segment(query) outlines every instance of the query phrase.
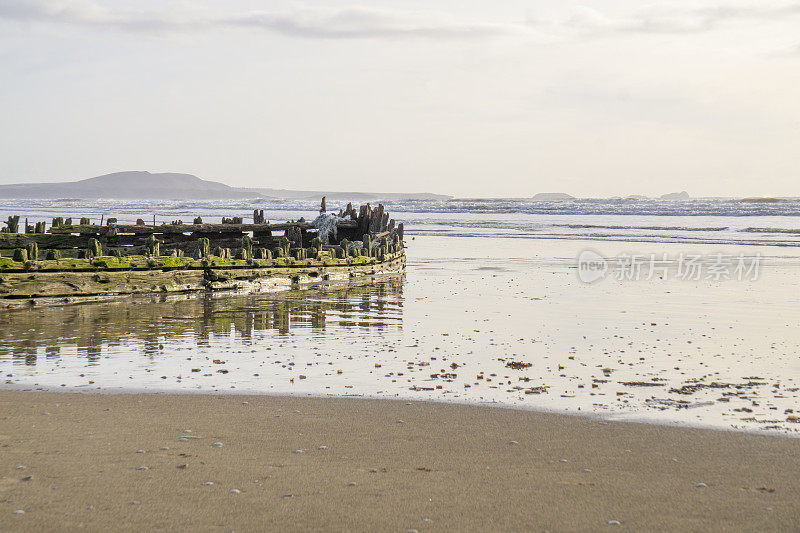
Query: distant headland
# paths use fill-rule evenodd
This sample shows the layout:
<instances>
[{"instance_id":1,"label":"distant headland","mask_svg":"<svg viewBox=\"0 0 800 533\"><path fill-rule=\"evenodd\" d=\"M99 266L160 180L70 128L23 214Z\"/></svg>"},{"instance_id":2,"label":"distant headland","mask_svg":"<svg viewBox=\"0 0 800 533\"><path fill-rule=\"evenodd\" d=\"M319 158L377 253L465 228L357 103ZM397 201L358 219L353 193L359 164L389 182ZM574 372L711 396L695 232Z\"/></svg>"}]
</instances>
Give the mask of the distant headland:
<instances>
[{"instance_id":1,"label":"distant headland","mask_svg":"<svg viewBox=\"0 0 800 533\"><path fill-rule=\"evenodd\" d=\"M128 199L191 199L196 200L215 199L262 198L302 199L318 199L322 196L352 200L379 199L386 200L448 200L449 196L426 193L398 193L331 191L308 191L265 188L246 188L234 187L218 182L202 179L194 175L182 173L153 173L146 171L124 171L71 182L39 183L27 183L0 185L0 198L23 199L27 198L48 199L72 198L79 199L111 198Z\"/></svg>"},{"instance_id":2,"label":"distant headland","mask_svg":"<svg viewBox=\"0 0 800 533\"><path fill-rule=\"evenodd\" d=\"M533 201L550 202L554 202L575 200L577 198L569 194L556 192L550 192L546 193L539 193L530 198ZM687 200L691 198L689 194L685 191L670 193L661 195L658 199L665 200ZM628 200L646 200L651 198L641 195L630 195L623 199ZM613 197L610 199L619 200L624 198L618 197Z\"/></svg>"}]
</instances>

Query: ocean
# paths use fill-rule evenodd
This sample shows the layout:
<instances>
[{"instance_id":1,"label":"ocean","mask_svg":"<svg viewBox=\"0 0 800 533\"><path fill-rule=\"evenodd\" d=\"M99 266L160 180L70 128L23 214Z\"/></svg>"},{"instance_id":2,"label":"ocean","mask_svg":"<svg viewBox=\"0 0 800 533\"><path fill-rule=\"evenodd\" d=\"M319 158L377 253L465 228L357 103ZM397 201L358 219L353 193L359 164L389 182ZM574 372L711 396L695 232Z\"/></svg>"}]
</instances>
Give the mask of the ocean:
<instances>
[{"instance_id":1,"label":"ocean","mask_svg":"<svg viewBox=\"0 0 800 533\"><path fill-rule=\"evenodd\" d=\"M293 291L284 295L224 293L165 297L160 295L50 308L17 307L0 311L0 388L134 392L194 392L353 396L476 403L622 419L798 435L797 414L800 389L800 202L749 203L720 199L684 200L579 200L564 202L535 202L524 200L469 200L385 202L389 214L406 227L407 273L402 277L337 291ZM15 213L32 222L60 217L118 217L118 222L192 220L196 215L211 223L230 216L250 217L257 207L272 221L316 217L320 201L255 200L239 201L21 200L0 202L0 219ZM612 265L615 257L659 257L665 265L642 264L640 270L609 271L600 279L582 279L578 258L588 251ZM736 275L732 261L726 276L718 276L721 256L745 258L747 269ZM696 276L680 276L681 260L689 255L703 258ZM328 199L329 211L345 205Z\"/></svg>"},{"instance_id":2,"label":"ocean","mask_svg":"<svg viewBox=\"0 0 800 533\"><path fill-rule=\"evenodd\" d=\"M408 234L445 236L550 239L613 240L619 241L786 246L800 246L800 200L768 202L747 202L731 199L696 199L680 201L629 199L581 199L559 202L539 202L521 199L455 199L451 200L412 200L400 202L383 202L387 210L399 221L404 221ZM151 222L154 215L159 223L183 217L187 222L197 216L213 222L224 216L252 217L252 209L263 209L268 219L276 221L302 217L312 220L319 210L319 198L305 200L287 200L265 199L210 201L158 200L0 200L0 219L5 220L8 215L18 214L33 221L50 219L56 216L89 217L99 222L101 215L117 217L121 223L133 223L138 217ZM347 204L332 199L328 201L329 211L336 211Z\"/></svg>"}]
</instances>

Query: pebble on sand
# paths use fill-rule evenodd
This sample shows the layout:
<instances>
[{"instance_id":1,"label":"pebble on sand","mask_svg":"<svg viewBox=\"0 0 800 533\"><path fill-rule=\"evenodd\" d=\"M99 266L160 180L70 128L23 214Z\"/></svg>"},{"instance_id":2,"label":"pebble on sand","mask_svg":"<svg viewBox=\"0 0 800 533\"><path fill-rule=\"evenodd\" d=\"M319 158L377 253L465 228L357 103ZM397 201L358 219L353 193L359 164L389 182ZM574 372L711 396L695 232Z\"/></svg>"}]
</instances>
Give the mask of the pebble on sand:
<instances>
[{"instance_id":1,"label":"pebble on sand","mask_svg":"<svg viewBox=\"0 0 800 533\"><path fill-rule=\"evenodd\" d=\"M705 483L701 482L702 483L697 483L696 486L698 488L705 488L709 486Z\"/></svg>"},{"instance_id":2,"label":"pebble on sand","mask_svg":"<svg viewBox=\"0 0 800 533\"><path fill-rule=\"evenodd\" d=\"M620 525L620 522L617 520L610 520L606 523L608 523L608 525Z\"/></svg>"},{"instance_id":3,"label":"pebble on sand","mask_svg":"<svg viewBox=\"0 0 800 533\"><path fill-rule=\"evenodd\" d=\"M13 511L13 514L24 514L25 512L24 510L20 509Z\"/></svg>"},{"instance_id":4,"label":"pebble on sand","mask_svg":"<svg viewBox=\"0 0 800 533\"><path fill-rule=\"evenodd\" d=\"M211 481L205 481L203 484L203 486L212 486L214 483Z\"/></svg>"},{"instance_id":5,"label":"pebble on sand","mask_svg":"<svg viewBox=\"0 0 800 533\"><path fill-rule=\"evenodd\" d=\"M347 485L348 487L355 486L356 486L356 483L354 482L348 482Z\"/></svg>"},{"instance_id":6,"label":"pebble on sand","mask_svg":"<svg viewBox=\"0 0 800 533\"><path fill-rule=\"evenodd\" d=\"M241 490L239 489L234 489L236 488L229 490L230 494L237 494L241 493Z\"/></svg>"},{"instance_id":7,"label":"pebble on sand","mask_svg":"<svg viewBox=\"0 0 800 533\"><path fill-rule=\"evenodd\" d=\"M135 469L138 471L148 470L148 467L146 466L140 466Z\"/></svg>"},{"instance_id":8,"label":"pebble on sand","mask_svg":"<svg viewBox=\"0 0 800 533\"><path fill-rule=\"evenodd\" d=\"M213 445L215 447L222 447L223 445L223 443L221 442L214 442Z\"/></svg>"}]
</instances>

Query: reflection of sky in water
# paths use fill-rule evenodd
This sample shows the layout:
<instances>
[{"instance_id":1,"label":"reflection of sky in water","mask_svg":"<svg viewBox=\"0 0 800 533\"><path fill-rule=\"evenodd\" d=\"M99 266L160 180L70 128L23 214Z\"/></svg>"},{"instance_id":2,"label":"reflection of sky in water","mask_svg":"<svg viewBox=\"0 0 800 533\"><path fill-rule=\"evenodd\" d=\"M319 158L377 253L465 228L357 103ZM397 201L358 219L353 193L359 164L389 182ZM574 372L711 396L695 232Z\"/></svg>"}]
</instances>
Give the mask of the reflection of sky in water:
<instances>
[{"instance_id":1,"label":"reflection of sky in water","mask_svg":"<svg viewBox=\"0 0 800 533\"><path fill-rule=\"evenodd\" d=\"M800 425L790 421L800 407L800 363L797 356L800 343L800 264L786 249L757 248L768 259L758 282L658 281L621 282L611 279L589 285L578 282L573 262L585 242L417 237L410 241L407 276L338 291L251 295L220 294L138 298L62 307L4 310L0 315L0 375L6 388L148 391L221 391L283 394L346 395L479 402L675 423L795 433ZM593 243L589 246L610 257L622 251L644 253L717 252L719 247L690 248L683 244ZM520 371L506 367L508 361L524 361L532 365ZM728 247L725 253L754 252L742 247Z\"/></svg>"}]
</instances>

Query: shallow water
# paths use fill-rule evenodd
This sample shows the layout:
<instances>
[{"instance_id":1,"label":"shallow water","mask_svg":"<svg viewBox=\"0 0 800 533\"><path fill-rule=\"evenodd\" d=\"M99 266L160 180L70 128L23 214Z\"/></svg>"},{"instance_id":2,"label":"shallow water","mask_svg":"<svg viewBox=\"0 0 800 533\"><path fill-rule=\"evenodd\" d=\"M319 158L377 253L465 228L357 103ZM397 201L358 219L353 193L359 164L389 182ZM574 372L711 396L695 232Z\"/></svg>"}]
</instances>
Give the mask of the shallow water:
<instances>
[{"instance_id":1,"label":"shallow water","mask_svg":"<svg viewBox=\"0 0 800 533\"><path fill-rule=\"evenodd\" d=\"M348 395L490 403L526 408L577 412L605 417L796 434L800 428L800 360L800 251L794 248L550 240L417 236L408 242L408 270L404 277L379 280L366 286L328 292L300 291L276 295L219 294L140 298L48 308L19 308L0 311L0 385L6 388L105 390L260 392L278 394ZM609 258L624 252L646 254L762 254L758 280L680 280L669 274L663 279L617 280L613 275L589 285L579 280L575 257L588 247ZM516 369L505 366L512 361L531 365Z\"/></svg>"}]
</instances>

